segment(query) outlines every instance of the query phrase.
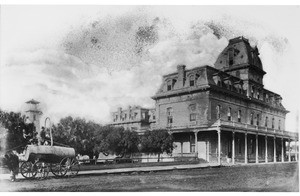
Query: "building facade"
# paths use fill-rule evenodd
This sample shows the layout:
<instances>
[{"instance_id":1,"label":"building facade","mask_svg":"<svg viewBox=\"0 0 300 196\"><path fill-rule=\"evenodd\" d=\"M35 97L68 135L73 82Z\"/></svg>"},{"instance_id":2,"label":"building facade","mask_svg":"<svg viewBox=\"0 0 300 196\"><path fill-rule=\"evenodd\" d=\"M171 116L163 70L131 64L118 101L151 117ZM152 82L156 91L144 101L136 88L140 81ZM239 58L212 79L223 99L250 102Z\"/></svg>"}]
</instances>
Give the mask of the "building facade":
<instances>
[{"instance_id":1,"label":"building facade","mask_svg":"<svg viewBox=\"0 0 300 196\"><path fill-rule=\"evenodd\" d=\"M160 88L152 98L155 100L155 123L150 127L153 129L167 129L174 135L176 148L174 150L173 154L178 154L182 156L193 155L207 162L216 162L220 164L225 162L229 162L233 163L238 162L246 163L253 162L257 163L262 162L266 162L287 161L291 159L288 147L291 141L298 141L298 133L289 132L285 130L285 117L288 112L283 106L281 102L282 98L279 94L272 92L266 89L263 84L263 78L266 73L263 68L257 47L251 47L248 40L243 37L238 37L230 40L228 45L222 52L217 59L214 66L202 66L187 70L185 65L178 65L177 72L163 76L163 82Z\"/></svg>"},{"instance_id":2,"label":"building facade","mask_svg":"<svg viewBox=\"0 0 300 196\"><path fill-rule=\"evenodd\" d=\"M117 112L113 112L112 115L113 121L110 125L117 126L121 126L125 128L133 131L137 131L139 134L143 134L146 130L148 130L152 129L154 124L155 124L155 109L151 109L143 108L139 106L132 106L134 107L129 106L128 108L124 110L120 107L119 107Z\"/></svg>"}]
</instances>

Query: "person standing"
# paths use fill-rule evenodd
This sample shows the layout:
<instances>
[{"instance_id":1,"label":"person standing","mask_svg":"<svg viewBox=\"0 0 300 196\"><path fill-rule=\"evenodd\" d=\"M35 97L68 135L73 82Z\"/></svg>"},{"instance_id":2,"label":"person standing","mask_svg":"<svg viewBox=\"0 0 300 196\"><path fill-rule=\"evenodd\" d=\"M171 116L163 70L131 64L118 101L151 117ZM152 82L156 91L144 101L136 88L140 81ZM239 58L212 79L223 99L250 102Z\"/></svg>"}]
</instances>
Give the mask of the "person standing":
<instances>
[{"instance_id":1,"label":"person standing","mask_svg":"<svg viewBox=\"0 0 300 196\"><path fill-rule=\"evenodd\" d=\"M16 175L18 175L19 169L19 159L17 155L12 152L7 152L4 157L4 165L6 165L10 171L10 177L11 181L15 181L16 179Z\"/></svg>"}]
</instances>

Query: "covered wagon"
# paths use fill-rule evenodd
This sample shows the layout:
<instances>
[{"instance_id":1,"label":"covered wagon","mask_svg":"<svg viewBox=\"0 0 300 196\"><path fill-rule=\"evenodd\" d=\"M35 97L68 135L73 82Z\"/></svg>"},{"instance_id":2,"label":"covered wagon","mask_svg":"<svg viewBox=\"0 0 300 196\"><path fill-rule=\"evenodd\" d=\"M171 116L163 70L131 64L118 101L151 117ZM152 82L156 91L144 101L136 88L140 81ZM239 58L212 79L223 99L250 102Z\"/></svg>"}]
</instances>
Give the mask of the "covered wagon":
<instances>
[{"instance_id":1,"label":"covered wagon","mask_svg":"<svg viewBox=\"0 0 300 196\"><path fill-rule=\"evenodd\" d=\"M21 174L26 178L32 178L36 177L43 178L47 177L50 171L56 176L64 176L68 173L71 175L77 175L79 171L79 164L76 158L74 148L57 146L33 145L28 145L25 150L25 153L21 159L23 162L20 168Z\"/></svg>"}]
</instances>

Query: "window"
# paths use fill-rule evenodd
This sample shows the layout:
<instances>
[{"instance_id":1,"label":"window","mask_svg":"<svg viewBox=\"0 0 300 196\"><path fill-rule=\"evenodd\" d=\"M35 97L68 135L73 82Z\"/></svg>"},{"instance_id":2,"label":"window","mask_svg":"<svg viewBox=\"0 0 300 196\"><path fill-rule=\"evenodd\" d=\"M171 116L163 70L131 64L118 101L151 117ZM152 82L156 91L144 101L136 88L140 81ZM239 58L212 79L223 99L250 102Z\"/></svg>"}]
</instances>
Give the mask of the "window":
<instances>
[{"instance_id":1,"label":"window","mask_svg":"<svg viewBox=\"0 0 300 196\"><path fill-rule=\"evenodd\" d=\"M227 115L228 117L228 121L231 121L231 107L230 108L229 106Z\"/></svg>"},{"instance_id":2,"label":"window","mask_svg":"<svg viewBox=\"0 0 300 196\"><path fill-rule=\"evenodd\" d=\"M265 122L265 127L268 127L268 117L266 117Z\"/></svg>"},{"instance_id":3,"label":"window","mask_svg":"<svg viewBox=\"0 0 300 196\"><path fill-rule=\"evenodd\" d=\"M238 122L241 122L241 110L238 110Z\"/></svg>"},{"instance_id":4,"label":"window","mask_svg":"<svg viewBox=\"0 0 300 196\"><path fill-rule=\"evenodd\" d=\"M251 97L254 97L254 93L255 89L252 85L251 90Z\"/></svg>"},{"instance_id":5,"label":"window","mask_svg":"<svg viewBox=\"0 0 300 196\"><path fill-rule=\"evenodd\" d=\"M274 128L274 120L275 120L273 116L272 121L272 128Z\"/></svg>"},{"instance_id":6,"label":"window","mask_svg":"<svg viewBox=\"0 0 300 196\"><path fill-rule=\"evenodd\" d=\"M242 146L240 138L237 139L238 147L238 153L241 154L242 152Z\"/></svg>"},{"instance_id":7,"label":"window","mask_svg":"<svg viewBox=\"0 0 300 196\"><path fill-rule=\"evenodd\" d=\"M254 139L251 139L250 142L251 150L251 154L254 154L255 152L255 150Z\"/></svg>"},{"instance_id":8,"label":"window","mask_svg":"<svg viewBox=\"0 0 300 196\"><path fill-rule=\"evenodd\" d=\"M191 104L189 107L190 112L195 112L196 108L196 104Z\"/></svg>"},{"instance_id":9,"label":"window","mask_svg":"<svg viewBox=\"0 0 300 196\"><path fill-rule=\"evenodd\" d=\"M170 80L168 81L167 82L167 91L173 90L172 89L172 81Z\"/></svg>"},{"instance_id":10,"label":"window","mask_svg":"<svg viewBox=\"0 0 300 196\"><path fill-rule=\"evenodd\" d=\"M134 119L136 119L138 114L138 113L135 112L134 115Z\"/></svg>"},{"instance_id":11,"label":"window","mask_svg":"<svg viewBox=\"0 0 300 196\"><path fill-rule=\"evenodd\" d=\"M154 114L152 118L153 118L154 121L155 119L155 115Z\"/></svg>"},{"instance_id":12,"label":"window","mask_svg":"<svg viewBox=\"0 0 300 196\"><path fill-rule=\"evenodd\" d=\"M190 114L190 121L196 121L196 115L197 114L194 113Z\"/></svg>"},{"instance_id":13,"label":"window","mask_svg":"<svg viewBox=\"0 0 300 196\"><path fill-rule=\"evenodd\" d=\"M125 114L125 121L127 118L127 114Z\"/></svg>"},{"instance_id":14,"label":"window","mask_svg":"<svg viewBox=\"0 0 300 196\"><path fill-rule=\"evenodd\" d=\"M221 87L222 85L220 78L219 80L218 78L217 85Z\"/></svg>"},{"instance_id":15,"label":"window","mask_svg":"<svg viewBox=\"0 0 300 196\"><path fill-rule=\"evenodd\" d=\"M146 117L146 115L144 111L142 114L142 119L145 119Z\"/></svg>"},{"instance_id":16,"label":"window","mask_svg":"<svg viewBox=\"0 0 300 196\"><path fill-rule=\"evenodd\" d=\"M191 153L195 152L195 136L194 138L191 134L190 136L190 152L193 152Z\"/></svg>"},{"instance_id":17,"label":"window","mask_svg":"<svg viewBox=\"0 0 300 196\"><path fill-rule=\"evenodd\" d=\"M233 49L229 49L228 54L229 66L232 66L234 63L234 53Z\"/></svg>"},{"instance_id":18,"label":"window","mask_svg":"<svg viewBox=\"0 0 300 196\"><path fill-rule=\"evenodd\" d=\"M196 104L192 104L189 106L190 114L190 121L196 121L196 112L195 114L196 108Z\"/></svg>"},{"instance_id":19,"label":"window","mask_svg":"<svg viewBox=\"0 0 300 196\"><path fill-rule=\"evenodd\" d=\"M260 97L259 91L257 91L257 99L261 98Z\"/></svg>"},{"instance_id":20,"label":"window","mask_svg":"<svg viewBox=\"0 0 300 196\"><path fill-rule=\"evenodd\" d=\"M231 90L232 90L232 85L230 80L228 83L228 89Z\"/></svg>"},{"instance_id":21,"label":"window","mask_svg":"<svg viewBox=\"0 0 300 196\"><path fill-rule=\"evenodd\" d=\"M281 128L281 120L279 120L278 125L278 130L282 129Z\"/></svg>"},{"instance_id":22,"label":"window","mask_svg":"<svg viewBox=\"0 0 300 196\"><path fill-rule=\"evenodd\" d=\"M260 117L258 113L257 115L257 126L259 126L259 122L260 118L259 120Z\"/></svg>"},{"instance_id":23,"label":"window","mask_svg":"<svg viewBox=\"0 0 300 196\"><path fill-rule=\"evenodd\" d=\"M269 102L269 96L270 95L266 94L265 101L268 102Z\"/></svg>"},{"instance_id":24,"label":"window","mask_svg":"<svg viewBox=\"0 0 300 196\"><path fill-rule=\"evenodd\" d=\"M221 114L220 113L221 106L219 105L217 105L216 109L217 119L220 119Z\"/></svg>"},{"instance_id":25,"label":"window","mask_svg":"<svg viewBox=\"0 0 300 196\"><path fill-rule=\"evenodd\" d=\"M34 122L36 119L36 115L34 113L33 118Z\"/></svg>"},{"instance_id":26,"label":"window","mask_svg":"<svg viewBox=\"0 0 300 196\"><path fill-rule=\"evenodd\" d=\"M250 123L252 126L254 122L253 121L253 116L254 116L252 112L250 115Z\"/></svg>"},{"instance_id":27,"label":"window","mask_svg":"<svg viewBox=\"0 0 300 196\"><path fill-rule=\"evenodd\" d=\"M192 75L190 77L189 76L190 86L194 86L195 84L195 77L196 76Z\"/></svg>"},{"instance_id":28,"label":"window","mask_svg":"<svg viewBox=\"0 0 300 196\"><path fill-rule=\"evenodd\" d=\"M173 123L173 115L172 117L173 113L173 109L171 108L167 108L167 124L170 125Z\"/></svg>"}]
</instances>

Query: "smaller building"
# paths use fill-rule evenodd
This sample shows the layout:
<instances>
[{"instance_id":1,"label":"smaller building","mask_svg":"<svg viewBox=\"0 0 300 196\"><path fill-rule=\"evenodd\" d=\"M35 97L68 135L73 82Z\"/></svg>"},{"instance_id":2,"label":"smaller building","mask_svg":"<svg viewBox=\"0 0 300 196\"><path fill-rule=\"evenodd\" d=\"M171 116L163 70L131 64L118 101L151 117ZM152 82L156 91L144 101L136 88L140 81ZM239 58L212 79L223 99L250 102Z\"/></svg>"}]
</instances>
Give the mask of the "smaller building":
<instances>
[{"instance_id":1,"label":"smaller building","mask_svg":"<svg viewBox=\"0 0 300 196\"><path fill-rule=\"evenodd\" d=\"M138 106L132 106L134 107L129 106L128 108L124 110L123 110L120 106L116 112L112 112L112 117L113 121L110 125L116 126L120 126L130 130L138 132L139 134L143 134L146 130L148 130L152 129L155 123L155 109L151 109L145 108Z\"/></svg>"}]
</instances>

